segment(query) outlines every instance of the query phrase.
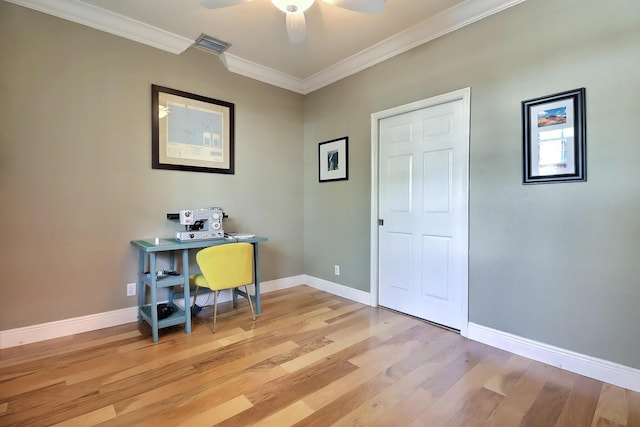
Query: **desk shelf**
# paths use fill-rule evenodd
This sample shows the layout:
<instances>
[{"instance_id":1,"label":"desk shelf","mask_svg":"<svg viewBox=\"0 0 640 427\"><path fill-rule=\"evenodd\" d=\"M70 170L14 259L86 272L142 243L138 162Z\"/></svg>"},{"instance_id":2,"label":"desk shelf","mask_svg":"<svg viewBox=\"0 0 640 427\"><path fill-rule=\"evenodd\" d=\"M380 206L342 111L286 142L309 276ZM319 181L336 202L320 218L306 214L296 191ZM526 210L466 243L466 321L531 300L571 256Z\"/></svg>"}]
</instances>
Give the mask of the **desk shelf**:
<instances>
[{"instance_id":1,"label":"desk shelf","mask_svg":"<svg viewBox=\"0 0 640 427\"><path fill-rule=\"evenodd\" d=\"M161 288L161 287L180 286L184 285L185 281L183 275L168 275L164 276L159 276L156 280L156 287ZM151 287L152 285L152 277L148 274L142 275L145 285Z\"/></svg>"},{"instance_id":2,"label":"desk shelf","mask_svg":"<svg viewBox=\"0 0 640 427\"><path fill-rule=\"evenodd\" d=\"M176 325L180 324L185 323L186 319L185 311L174 305L175 311L168 317L158 321L158 328L162 328ZM151 305L144 305L140 310L141 315L150 325L152 324L151 309Z\"/></svg>"}]
</instances>

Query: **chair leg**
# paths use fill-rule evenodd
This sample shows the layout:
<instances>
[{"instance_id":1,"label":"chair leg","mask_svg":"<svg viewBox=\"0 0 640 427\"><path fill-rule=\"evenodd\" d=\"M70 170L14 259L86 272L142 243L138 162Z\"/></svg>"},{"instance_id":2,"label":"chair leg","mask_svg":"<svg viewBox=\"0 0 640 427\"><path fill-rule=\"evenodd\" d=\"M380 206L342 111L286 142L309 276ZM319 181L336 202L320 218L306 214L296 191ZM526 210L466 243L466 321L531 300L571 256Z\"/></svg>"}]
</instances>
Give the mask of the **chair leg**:
<instances>
[{"instance_id":1,"label":"chair leg","mask_svg":"<svg viewBox=\"0 0 640 427\"><path fill-rule=\"evenodd\" d=\"M191 310L191 316L194 317L198 315L201 311L203 309L196 304L199 288L199 286L196 286L194 298L193 296L193 303L190 310Z\"/></svg>"},{"instance_id":2,"label":"chair leg","mask_svg":"<svg viewBox=\"0 0 640 427\"><path fill-rule=\"evenodd\" d=\"M213 324L213 333L215 333L216 322L217 314L217 302L218 292L220 291L214 291L214 305Z\"/></svg>"},{"instance_id":3,"label":"chair leg","mask_svg":"<svg viewBox=\"0 0 640 427\"><path fill-rule=\"evenodd\" d=\"M196 300L198 295L199 287L200 286L196 286L194 297L193 301L192 310L195 308L196 304Z\"/></svg>"},{"instance_id":4,"label":"chair leg","mask_svg":"<svg viewBox=\"0 0 640 427\"><path fill-rule=\"evenodd\" d=\"M249 294L247 286L245 284L244 289L245 287L245 292L247 296L252 314L252 318L254 322L256 319L255 313L253 307L253 306L250 294Z\"/></svg>"}]
</instances>

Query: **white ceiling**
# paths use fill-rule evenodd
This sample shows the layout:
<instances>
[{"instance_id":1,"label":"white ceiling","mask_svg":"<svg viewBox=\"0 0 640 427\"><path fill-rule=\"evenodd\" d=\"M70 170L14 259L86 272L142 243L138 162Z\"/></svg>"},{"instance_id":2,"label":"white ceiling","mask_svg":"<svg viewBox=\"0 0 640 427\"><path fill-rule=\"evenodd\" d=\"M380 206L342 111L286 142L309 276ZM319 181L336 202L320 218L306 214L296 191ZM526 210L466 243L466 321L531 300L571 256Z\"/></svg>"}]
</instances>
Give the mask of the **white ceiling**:
<instances>
[{"instance_id":1,"label":"white ceiling","mask_svg":"<svg viewBox=\"0 0 640 427\"><path fill-rule=\"evenodd\" d=\"M291 44L288 40L285 25L285 15L268 0L257 0L221 9L205 9L198 0L6 0L14 3L140 42L178 54L189 48L202 33L230 43L231 47L220 57L230 71L304 94L310 92L454 30L519 3L525 0L387 0L384 11L379 14L369 14L354 12L317 0L306 13L307 38L303 44Z\"/></svg>"}]
</instances>

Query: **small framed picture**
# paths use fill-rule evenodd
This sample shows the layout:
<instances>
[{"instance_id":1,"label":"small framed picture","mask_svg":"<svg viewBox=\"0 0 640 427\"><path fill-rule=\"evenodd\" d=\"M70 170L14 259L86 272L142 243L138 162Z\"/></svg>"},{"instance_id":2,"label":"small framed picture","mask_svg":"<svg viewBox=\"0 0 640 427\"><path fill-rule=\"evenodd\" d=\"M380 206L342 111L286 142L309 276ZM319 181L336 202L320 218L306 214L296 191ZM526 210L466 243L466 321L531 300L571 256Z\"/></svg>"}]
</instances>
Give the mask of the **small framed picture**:
<instances>
[{"instance_id":1,"label":"small framed picture","mask_svg":"<svg viewBox=\"0 0 640 427\"><path fill-rule=\"evenodd\" d=\"M322 182L344 180L348 180L348 136L320 143L319 146L319 181Z\"/></svg>"},{"instance_id":2,"label":"small framed picture","mask_svg":"<svg viewBox=\"0 0 640 427\"><path fill-rule=\"evenodd\" d=\"M572 181L586 181L586 156L585 89L582 88L534 99L522 101L523 131L523 183L527 184Z\"/></svg>"}]
</instances>

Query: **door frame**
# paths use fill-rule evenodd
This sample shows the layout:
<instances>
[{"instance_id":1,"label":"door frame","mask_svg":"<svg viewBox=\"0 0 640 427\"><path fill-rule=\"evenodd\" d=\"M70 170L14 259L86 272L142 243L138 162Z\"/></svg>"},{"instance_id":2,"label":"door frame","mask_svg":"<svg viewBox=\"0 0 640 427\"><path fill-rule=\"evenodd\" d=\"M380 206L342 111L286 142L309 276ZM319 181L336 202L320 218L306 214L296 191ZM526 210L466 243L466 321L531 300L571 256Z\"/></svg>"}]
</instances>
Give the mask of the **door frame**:
<instances>
[{"instance_id":1,"label":"door frame","mask_svg":"<svg viewBox=\"0 0 640 427\"><path fill-rule=\"evenodd\" d=\"M460 333L464 338L468 336L469 315L468 311L469 283L468 277L469 257L469 204L470 114L470 104L471 88L469 87L377 112L371 114L371 208L370 231L370 288L371 306L379 307L379 279L378 275L379 267L378 261L379 249L378 235L379 199L379 122L386 118L426 108L448 102L463 100L463 119L462 123L466 124L465 132L467 145L467 157L465 161L467 175L465 184L466 190L467 209L462 214L462 245L466 259L462 271L463 282L461 295L462 301L461 313L462 323Z\"/></svg>"}]
</instances>

